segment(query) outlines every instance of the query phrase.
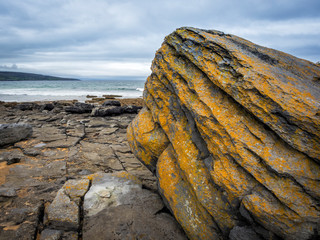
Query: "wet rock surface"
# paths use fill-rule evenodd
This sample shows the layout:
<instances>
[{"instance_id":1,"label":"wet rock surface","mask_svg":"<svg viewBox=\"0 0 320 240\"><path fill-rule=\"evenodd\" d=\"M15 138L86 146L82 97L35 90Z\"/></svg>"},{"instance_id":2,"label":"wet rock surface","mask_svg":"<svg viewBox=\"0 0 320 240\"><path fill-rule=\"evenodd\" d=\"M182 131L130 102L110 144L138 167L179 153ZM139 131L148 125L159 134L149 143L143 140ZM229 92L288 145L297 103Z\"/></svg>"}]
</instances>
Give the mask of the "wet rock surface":
<instances>
[{"instance_id":1,"label":"wet rock surface","mask_svg":"<svg viewBox=\"0 0 320 240\"><path fill-rule=\"evenodd\" d=\"M320 190L319 186L320 174L320 87L319 83L320 69L318 65L282 52L256 45L244 39L217 31L191 28L180 28L168 36L156 54L151 68L152 72L145 85L144 98L145 106L128 128L128 140L135 155L152 171L156 173L161 194L190 239L319 239L320 229Z\"/></svg>"},{"instance_id":2,"label":"wet rock surface","mask_svg":"<svg viewBox=\"0 0 320 240\"><path fill-rule=\"evenodd\" d=\"M133 156L126 139L126 128L136 114L123 114L118 116L100 117L94 117L89 113L79 113L75 114L66 112L64 108L75 105L70 102L56 102L51 104L55 107L49 111L50 107L45 110L42 103L38 103L39 107L31 110L25 109L21 110L14 104L0 104L0 124L8 123L30 124L33 129L33 133L29 138L19 141L14 144L0 148L0 239L77 239L82 237L83 211L83 203L84 195L91 186L91 180L87 177L98 172L106 173L127 172L134 176L141 182L141 186L156 195L156 179L148 169Z\"/></svg>"}]
</instances>

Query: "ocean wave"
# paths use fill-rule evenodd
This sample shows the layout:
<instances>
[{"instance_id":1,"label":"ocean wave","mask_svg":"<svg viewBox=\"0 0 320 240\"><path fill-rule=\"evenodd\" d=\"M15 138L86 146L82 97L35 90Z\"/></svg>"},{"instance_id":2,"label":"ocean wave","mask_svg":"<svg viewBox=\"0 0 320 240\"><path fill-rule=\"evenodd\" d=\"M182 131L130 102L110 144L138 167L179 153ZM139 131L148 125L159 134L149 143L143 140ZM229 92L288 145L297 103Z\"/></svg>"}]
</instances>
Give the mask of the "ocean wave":
<instances>
[{"instance_id":1,"label":"ocean wave","mask_svg":"<svg viewBox=\"0 0 320 240\"><path fill-rule=\"evenodd\" d=\"M133 82L123 81L90 81L68 82L42 82L32 81L30 82L0 82L0 101L23 101L47 99L47 100L64 99L78 99L82 101L85 100L87 95L95 95L100 97L104 95L120 95L124 98L133 98L142 96L144 82L138 81Z\"/></svg>"}]
</instances>

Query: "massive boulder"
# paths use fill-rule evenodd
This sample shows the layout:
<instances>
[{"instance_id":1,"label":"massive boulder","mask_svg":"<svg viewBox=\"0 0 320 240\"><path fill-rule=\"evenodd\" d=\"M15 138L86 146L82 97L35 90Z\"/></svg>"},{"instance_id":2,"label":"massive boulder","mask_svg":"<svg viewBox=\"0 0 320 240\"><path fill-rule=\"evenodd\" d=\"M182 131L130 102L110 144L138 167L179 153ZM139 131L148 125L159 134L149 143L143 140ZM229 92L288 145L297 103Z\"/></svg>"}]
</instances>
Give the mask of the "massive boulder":
<instances>
[{"instance_id":1,"label":"massive boulder","mask_svg":"<svg viewBox=\"0 0 320 240\"><path fill-rule=\"evenodd\" d=\"M297 58L285 53L256 45L244 39L217 31L203 30L192 28L180 28L168 36L156 54L152 66L152 72L145 85L144 98L145 106L128 128L128 138L132 149L137 158L158 176L160 194L190 239L261 239L316 239L320 232L320 109L320 67L308 61Z\"/></svg>"}]
</instances>

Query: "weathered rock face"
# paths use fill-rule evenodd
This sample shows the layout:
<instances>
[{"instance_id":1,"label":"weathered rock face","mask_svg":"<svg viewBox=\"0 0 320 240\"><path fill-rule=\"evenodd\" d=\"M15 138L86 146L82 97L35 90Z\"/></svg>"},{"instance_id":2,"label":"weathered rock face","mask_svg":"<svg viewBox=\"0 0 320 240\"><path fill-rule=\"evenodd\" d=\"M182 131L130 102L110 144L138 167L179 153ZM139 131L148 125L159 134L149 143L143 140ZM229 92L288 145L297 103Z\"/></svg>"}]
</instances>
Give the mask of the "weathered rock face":
<instances>
[{"instance_id":1,"label":"weathered rock face","mask_svg":"<svg viewBox=\"0 0 320 240\"><path fill-rule=\"evenodd\" d=\"M217 31L208 31L191 28L180 28L167 37L156 55L152 65L152 73L146 82L144 96L145 106L128 128L128 138L134 153L146 166L157 174L161 194L190 239L240 239L308 239L319 237L320 207L320 190L319 186L320 174L320 67L312 63L275 50L262 47L235 36L227 35Z\"/></svg>"},{"instance_id":2,"label":"weathered rock face","mask_svg":"<svg viewBox=\"0 0 320 240\"><path fill-rule=\"evenodd\" d=\"M0 124L0 146L4 146L5 145L14 143L26 138L32 135L32 126L28 124Z\"/></svg>"},{"instance_id":3,"label":"weathered rock face","mask_svg":"<svg viewBox=\"0 0 320 240\"><path fill-rule=\"evenodd\" d=\"M172 216L163 211L164 206L159 195L146 189L142 189L141 184L137 178L125 172L111 173L97 173L90 176L92 179L92 184L90 189L85 196L83 206L84 213L83 228L83 239L112 239L116 240L131 239L149 239L187 240L183 232Z\"/></svg>"},{"instance_id":4,"label":"weathered rock face","mask_svg":"<svg viewBox=\"0 0 320 240\"><path fill-rule=\"evenodd\" d=\"M94 107L93 105L84 103L77 102L73 105L75 106L67 106L65 109L66 112L75 113L80 113L78 114L85 113L90 113Z\"/></svg>"}]
</instances>

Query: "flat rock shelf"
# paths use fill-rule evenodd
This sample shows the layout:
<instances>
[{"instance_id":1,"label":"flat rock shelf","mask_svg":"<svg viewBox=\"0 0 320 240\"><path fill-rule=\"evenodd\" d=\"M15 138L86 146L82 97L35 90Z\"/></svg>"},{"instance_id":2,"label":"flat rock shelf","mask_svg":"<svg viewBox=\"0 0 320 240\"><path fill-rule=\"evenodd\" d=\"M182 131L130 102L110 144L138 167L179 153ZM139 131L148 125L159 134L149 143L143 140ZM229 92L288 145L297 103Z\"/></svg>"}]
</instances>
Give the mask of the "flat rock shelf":
<instances>
[{"instance_id":1,"label":"flat rock shelf","mask_svg":"<svg viewBox=\"0 0 320 240\"><path fill-rule=\"evenodd\" d=\"M171 236L175 239L187 239L177 223L164 206L157 192L156 179L149 170L134 157L128 145L126 138L126 129L128 125L136 115L127 113L115 116L108 116L104 117L92 116L90 112L73 114L65 111L67 107L73 106L73 102L42 103L25 105L5 103L0 103L0 124L8 124L15 123L32 125L33 135L10 145L2 146L0 150L0 239L89 239L93 239L93 233L101 233L94 239L120 239L125 236L130 239L144 234L150 234L151 239L159 239L160 233L164 236ZM90 217L86 215L83 206L86 192L97 182L96 175L105 177L111 174L113 179L117 174L126 180L115 180L130 184L130 190L134 185L134 191L126 195L128 203L124 210L121 204L112 204L112 210L108 210L108 205L102 209L97 206L90 206ZM99 195L101 199L109 200L114 198L116 189L110 182ZM160 225L152 232L148 232L141 218L143 214L148 216L147 221L151 219L154 226ZM107 234L103 225L103 219L113 219L113 225L108 227ZM153 204L153 211L144 213L144 205L149 206ZM143 193L144 198L136 198L139 192ZM112 188L112 192L107 194L109 184ZM135 185L131 183L129 178L135 179ZM126 217L120 219L119 214ZM125 183L122 187L127 189ZM92 212L98 213L96 217Z\"/></svg>"}]
</instances>

